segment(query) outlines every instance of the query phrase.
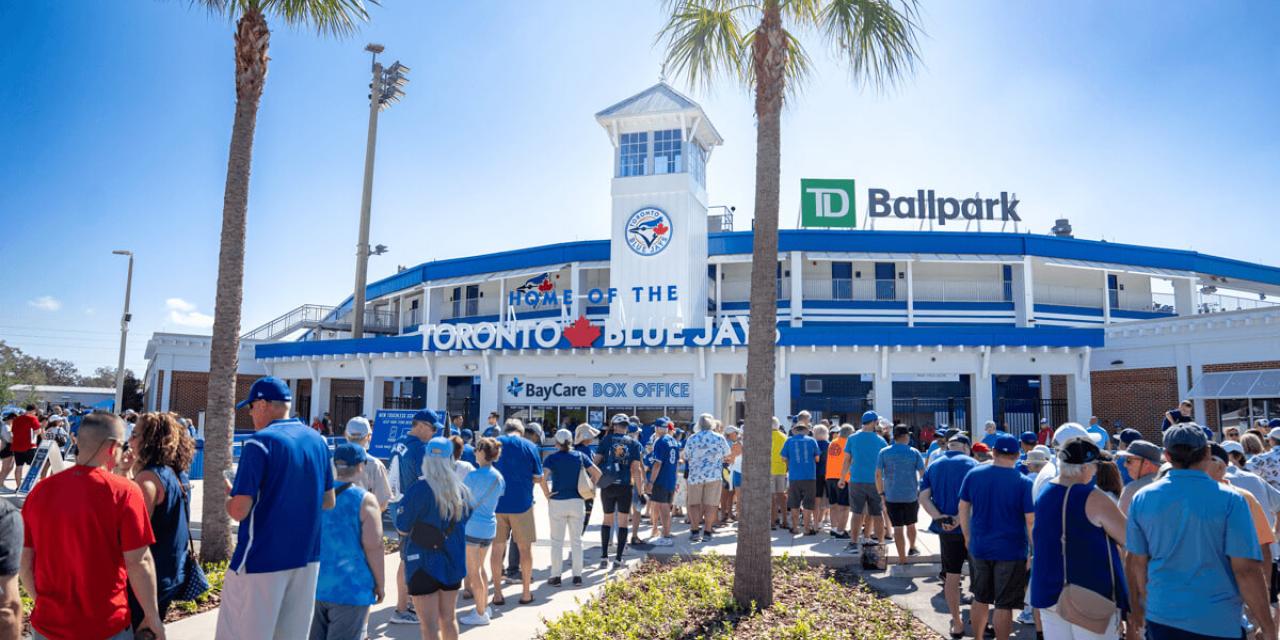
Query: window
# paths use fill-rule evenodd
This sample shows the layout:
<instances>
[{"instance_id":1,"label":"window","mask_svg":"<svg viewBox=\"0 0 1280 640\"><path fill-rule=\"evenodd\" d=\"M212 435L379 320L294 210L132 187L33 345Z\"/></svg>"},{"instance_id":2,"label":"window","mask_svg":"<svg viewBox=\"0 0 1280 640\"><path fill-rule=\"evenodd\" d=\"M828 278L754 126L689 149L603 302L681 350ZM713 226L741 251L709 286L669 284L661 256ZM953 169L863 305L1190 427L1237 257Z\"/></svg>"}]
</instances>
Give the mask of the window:
<instances>
[{"instance_id":1,"label":"window","mask_svg":"<svg viewBox=\"0 0 1280 640\"><path fill-rule=\"evenodd\" d=\"M1107 274L1107 281L1109 301L1109 306L1113 309L1119 308L1119 291L1118 276L1115 274Z\"/></svg>"},{"instance_id":2,"label":"window","mask_svg":"<svg viewBox=\"0 0 1280 640\"><path fill-rule=\"evenodd\" d=\"M654 174L660 174L679 173L683 171L682 161L682 151L681 132L678 128L677 129L654 131L654 165L653 170Z\"/></svg>"},{"instance_id":3,"label":"window","mask_svg":"<svg viewBox=\"0 0 1280 640\"><path fill-rule=\"evenodd\" d=\"M618 177L642 176L647 174L646 170L648 154L648 132L641 132L637 133L625 133L621 135Z\"/></svg>"},{"instance_id":4,"label":"window","mask_svg":"<svg viewBox=\"0 0 1280 640\"><path fill-rule=\"evenodd\" d=\"M875 267L876 289L876 300L896 300L895 263L889 262L876 262Z\"/></svg>"},{"instance_id":5,"label":"window","mask_svg":"<svg viewBox=\"0 0 1280 640\"><path fill-rule=\"evenodd\" d=\"M853 271L851 262L831 262L831 300L852 300L852 277Z\"/></svg>"},{"instance_id":6,"label":"window","mask_svg":"<svg viewBox=\"0 0 1280 640\"><path fill-rule=\"evenodd\" d=\"M688 146L689 154L689 172L697 183L701 186L705 188L705 172L706 154L697 142L693 142Z\"/></svg>"},{"instance_id":7,"label":"window","mask_svg":"<svg viewBox=\"0 0 1280 640\"><path fill-rule=\"evenodd\" d=\"M1002 265L1002 291L1003 301L1008 302L1012 302L1012 265Z\"/></svg>"}]
</instances>

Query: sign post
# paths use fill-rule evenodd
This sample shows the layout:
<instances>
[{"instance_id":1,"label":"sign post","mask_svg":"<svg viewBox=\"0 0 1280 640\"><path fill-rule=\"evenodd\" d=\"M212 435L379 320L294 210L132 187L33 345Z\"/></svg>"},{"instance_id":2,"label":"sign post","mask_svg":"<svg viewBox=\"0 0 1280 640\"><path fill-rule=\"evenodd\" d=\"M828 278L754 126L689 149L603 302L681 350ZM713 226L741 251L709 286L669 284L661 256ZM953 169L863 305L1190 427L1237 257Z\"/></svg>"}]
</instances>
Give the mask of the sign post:
<instances>
[{"instance_id":1,"label":"sign post","mask_svg":"<svg viewBox=\"0 0 1280 640\"><path fill-rule=\"evenodd\" d=\"M31 491L50 455L50 449L54 448L54 441L51 439L45 439L39 444L30 468L24 477L22 482L17 491L18 494L24 496Z\"/></svg>"}]
</instances>

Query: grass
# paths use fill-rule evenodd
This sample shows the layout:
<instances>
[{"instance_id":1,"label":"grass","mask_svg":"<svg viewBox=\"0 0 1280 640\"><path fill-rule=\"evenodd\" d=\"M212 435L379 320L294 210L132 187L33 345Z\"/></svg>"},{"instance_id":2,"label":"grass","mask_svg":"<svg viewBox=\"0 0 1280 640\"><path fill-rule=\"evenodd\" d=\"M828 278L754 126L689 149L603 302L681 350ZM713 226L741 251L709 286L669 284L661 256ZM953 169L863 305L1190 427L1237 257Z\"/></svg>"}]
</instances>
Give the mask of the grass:
<instances>
[{"instance_id":1,"label":"grass","mask_svg":"<svg viewBox=\"0 0 1280 640\"><path fill-rule=\"evenodd\" d=\"M835 640L839 639L882 640L905 638L938 638L937 634L908 613L871 591L855 574L836 572L827 568L810 566L802 560L785 557L774 560L774 605L765 611L738 608L732 599L733 565L728 559L706 555L689 561L665 565L652 560L641 564L626 579L609 582L598 597L550 622L539 637L543 640L648 639L683 640Z\"/></svg>"}]
</instances>

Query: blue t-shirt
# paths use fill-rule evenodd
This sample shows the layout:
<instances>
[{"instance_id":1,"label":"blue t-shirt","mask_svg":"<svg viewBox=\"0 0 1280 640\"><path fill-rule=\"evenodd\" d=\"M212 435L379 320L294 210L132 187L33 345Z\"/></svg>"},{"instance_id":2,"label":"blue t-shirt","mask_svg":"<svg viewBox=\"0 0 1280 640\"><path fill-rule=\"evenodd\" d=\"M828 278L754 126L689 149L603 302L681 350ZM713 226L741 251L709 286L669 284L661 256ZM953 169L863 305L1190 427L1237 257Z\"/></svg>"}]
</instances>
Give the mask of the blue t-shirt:
<instances>
[{"instance_id":1,"label":"blue t-shirt","mask_svg":"<svg viewBox=\"0 0 1280 640\"><path fill-rule=\"evenodd\" d=\"M601 468L603 472L615 476L617 480L614 486L630 487L632 483L631 466L633 462L642 460L643 456L642 448L637 441L615 433L610 433L603 437L596 453L602 457Z\"/></svg>"},{"instance_id":2,"label":"blue t-shirt","mask_svg":"<svg viewBox=\"0 0 1280 640\"><path fill-rule=\"evenodd\" d=\"M780 454L787 462L787 476L789 481L806 481L816 479L816 459L820 454L816 440L808 435L795 434L789 437L784 444Z\"/></svg>"},{"instance_id":3,"label":"blue t-shirt","mask_svg":"<svg viewBox=\"0 0 1280 640\"><path fill-rule=\"evenodd\" d=\"M1230 488L1216 482L1201 471L1172 469L1164 479L1153 482L1135 495L1130 508L1126 537L1127 550L1131 553L1148 556L1146 617L1150 621L1207 636L1240 637L1240 616L1243 604L1230 562L1231 557L1261 560L1261 551L1247 501Z\"/></svg>"},{"instance_id":4,"label":"blue t-shirt","mask_svg":"<svg viewBox=\"0 0 1280 640\"><path fill-rule=\"evenodd\" d=\"M543 462L544 469L551 471L551 499L556 500L582 499L577 490L579 476L583 468L591 466L591 461L579 452L572 449L568 451L557 451L549 455Z\"/></svg>"},{"instance_id":5,"label":"blue t-shirt","mask_svg":"<svg viewBox=\"0 0 1280 640\"><path fill-rule=\"evenodd\" d=\"M309 427L295 420L276 420L244 441L238 468L230 495L254 497L254 503L249 515L239 524L237 544L230 565L236 571L263 573L299 568L319 560L321 516L324 494L334 486L330 451L323 437Z\"/></svg>"},{"instance_id":6,"label":"blue t-shirt","mask_svg":"<svg viewBox=\"0 0 1280 640\"><path fill-rule=\"evenodd\" d=\"M679 443L670 434L656 440L654 444L652 457L655 462L662 462L654 486L669 490L674 490L676 484L680 447Z\"/></svg>"},{"instance_id":7,"label":"blue t-shirt","mask_svg":"<svg viewBox=\"0 0 1280 640\"><path fill-rule=\"evenodd\" d=\"M464 478L464 484L471 493L471 514L465 529L465 534L470 537L480 539L492 539L496 534L496 523L495 508L505 489L505 482L503 476L491 466L479 466Z\"/></svg>"},{"instance_id":8,"label":"blue t-shirt","mask_svg":"<svg viewBox=\"0 0 1280 640\"><path fill-rule=\"evenodd\" d=\"M874 484L876 465L878 460L879 452L889 444L875 432L860 430L848 438L845 447L845 452L851 456L849 483Z\"/></svg>"},{"instance_id":9,"label":"blue t-shirt","mask_svg":"<svg viewBox=\"0 0 1280 640\"><path fill-rule=\"evenodd\" d=\"M438 509L433 490L427 481L413 483L396 507L394 522L397 531L411 532L415 523L422 523L433 526L446 534L443 549L436 551L430 551L415 544L410 535L403 536L401 553L405 563L405 576L408 581L417 571L422 571L444 585L461 582L466 575L465 552L465 532L468 514L464 514L454 523L444 521ZM504 445L503 456L507 452Z\"/></svg>"},{"instance_id":10,"label":"blue t-shirt","mask_svg":"<svg viewBox=\"0 0 1280 640\"><path fill-rule=\"evenodd\" d=\"M506 483L506 489L496 508L497 514L519 514L532 509L534 476L542 476L543 470L540 452L532 443L518 435L504 435L497 439L503 444L499 459L492 464L502 475Z\"/></svg>"},{"instance_id":11,"label":"blue t-shirt","mask_svg":"<svg viewBox=\"0 0 1280 640\"><path fill-rule=\"evenodd\" d=\"M907 444L896 443L881 450L878 456L877 469L880 472L884 490L885 502L906 503L915 501L918 496L919 474L925 467L923 458L918 450Z\"/></svg>"},{"instance_id":12,"label":"blue t-shirt","mask_svg":"<svg viewBox=\"0 0 1280 640\"><path fill-rule=\"evenodd\" d=\"M1006 435L1011 435L998 428L995 432L984 435L981 441L984 444L988 447L994 449L995 441L999 438Z\"/></svg>"},{"instance_id":13,"label":"blue t-shirt","mask_svg":"<svg viewBox=\"0 0 1280 640\"><path fill-rule=\"evenodd\" d=\"M577 451L585 455L589 460L593 460L596 453L596 445L592 444L577 444L573 446L573 450Z\"/></svg>"},{"instance_id":14,"label":"blue t-shirt","mask_svg":"<svg viewBox=\"0 0 1280 640\"><path fill-rule=\"evenodd\" d=\"M501 428L497 425L490 425L492 426L487 426L483 432L481 437L492 438L496 438L502 435Z\"/></svg>"},{"instance_id":15,"label":"blue t-shirt","mask_svg":"<svg viewBox=\"0 0 1280 640\"><path fill-rule=\"evenodd\" d=\"M390 470L394 470L394 474L389 474L389 481L398 483L398 487L393 487L393 492L402 495L407 492L408 488L421 477L421 469L425 454L426 442L411 434L407 434L391 447L391 461Z\"/></svg>"},{"instance_id":16,"label":"blue t-shirt","mask_svg":"<svg viewBox=\"0 0 1280 640\"><path fill-rule=\"evenodd\" d=\"M968 542L971 555L979 560L1002 561L1026 560L1029 550L1026 521L1026 515L1034 513L1032 494L1033 481L1014 469L989 464L980 465L969 472L962 483L959 498L971 504L971 513Z\"/></svg>"},{"instance_id":17,"label":"blue t-shirt","mask_svg":"<svg viewBox=\"0 0 1280 640\"><path fill-rule=\"evenodd\" d=\"M1089 433L1098 435L1101 439L1096 444L1101 448L1106 448L1110 437L1106 430L1099 425L1088 425L1086 429Z\"/></svg>"},{"instance_id":18,"label":"blue t-shirt","mask_svg":"<svg viewBox=\"0 0 1280 640\"><path fill-rule=\"evenodd\" d=\"M920 490L931 489L931 501L943 515L955 517L958 513L959 495L962 484L969 471L978 465L977 461L961 451L942 451L940 456L933 463L929 464L920 485ZM945 533L935 518L930 526L930 531L936 534ZM958 535L962 533L958 527L950 532Z\"/></svg>"}]
</instances>

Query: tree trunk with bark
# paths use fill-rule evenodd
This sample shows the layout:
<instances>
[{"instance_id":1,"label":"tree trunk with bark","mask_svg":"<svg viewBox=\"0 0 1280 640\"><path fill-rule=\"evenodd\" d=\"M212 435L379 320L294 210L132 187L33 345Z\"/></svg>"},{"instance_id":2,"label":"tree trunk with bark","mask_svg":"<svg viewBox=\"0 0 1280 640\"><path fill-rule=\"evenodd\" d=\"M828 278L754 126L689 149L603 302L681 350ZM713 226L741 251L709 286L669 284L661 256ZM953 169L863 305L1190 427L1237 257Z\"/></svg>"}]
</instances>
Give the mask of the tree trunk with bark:
<instances>
[{"instance_id":1,"label":"tree trunk with bark","mask_svg":"<svg viewBox=\"0 0 1280 640\"><path fill-rule=\"evenodd\" d=\"M761 609L771 606L773 600L770 525L772 503L770 470L776 365L776 325L779 187L780 179L780 116L785 88L784 68L786 52L778 0L767 0L752 48L757 124L757 149L752 270L751 274L746 403L746 436L743 469L742 518L739 529L734 581L734 597L739 606Z\"/></svg>"},{"instance_id":2,"label":"tree trunk with bark","mask_svg":"<svg viewBox=\"0 0 1280 640\"><path fill-rule=\"evenodd\" d=\"M230 519L225 506L227 494L222 472L230 468L242 300L249 183L257 113L266 78L270 32L264 15L258 9L248 9L237 22L235 37L235 74L236 103L225 187L216 297L205 418L205 478L202 517L201 559L206 563L227 560L231 554Z\"/></svg>"}]
</instances>

